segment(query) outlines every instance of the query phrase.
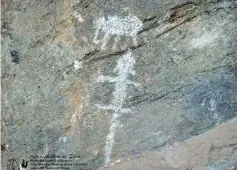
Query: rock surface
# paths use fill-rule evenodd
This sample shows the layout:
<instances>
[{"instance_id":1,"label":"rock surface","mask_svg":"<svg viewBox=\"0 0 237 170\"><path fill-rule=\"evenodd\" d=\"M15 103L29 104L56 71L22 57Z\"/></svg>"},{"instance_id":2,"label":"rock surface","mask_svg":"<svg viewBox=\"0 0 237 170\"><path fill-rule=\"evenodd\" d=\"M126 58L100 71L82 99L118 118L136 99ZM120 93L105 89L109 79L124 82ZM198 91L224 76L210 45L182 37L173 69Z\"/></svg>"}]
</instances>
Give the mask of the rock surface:
<instances>
[{"instance_id":1,"label":"rock surface","mask_svg":"<svg viewBox=\"0 0 237 170\"><path fill-rule=\"evenodd\" d=\"M236 132L237 124L237 120L235 119L219 126L201 135L197 136L182 143L175 143L171 146L166 147L160 152L155 151L149 152L145 152L142 156L137 159L131 160L128 159L123 162L114 165L107 169L113 170L120 169L132 169L136 170L141 169L152 169L177 170L184 170L188 169L199 170L232 170L237 167L237 163L236 158L237 154L236 150L237 142L237 137L236 139L237 131Z\"/></svg>"},{"instance_id":2,"label":"rock surface","mask_svg":"<svg viewBox=\"0 0 237 170\"><path fill-rule=\"evenodd\" d=\"M206 170L221 170L228 169L235 170L237 165L236 145L237 141L236 125L237 103L237 2L224 0L175 0L160 1L156 0L123 0L119 1L103 0L99 1L85 0L46 0L42 1L34 0L2 0L2 30L1 34L2 52L2 108L1 131L2 169L6 169L9 159L15 158L19 163L23 158L29 161L32 155L44 157L48 155L80 155L80 165L70 169L125 169Z\"/></svg>"}]
</instances>

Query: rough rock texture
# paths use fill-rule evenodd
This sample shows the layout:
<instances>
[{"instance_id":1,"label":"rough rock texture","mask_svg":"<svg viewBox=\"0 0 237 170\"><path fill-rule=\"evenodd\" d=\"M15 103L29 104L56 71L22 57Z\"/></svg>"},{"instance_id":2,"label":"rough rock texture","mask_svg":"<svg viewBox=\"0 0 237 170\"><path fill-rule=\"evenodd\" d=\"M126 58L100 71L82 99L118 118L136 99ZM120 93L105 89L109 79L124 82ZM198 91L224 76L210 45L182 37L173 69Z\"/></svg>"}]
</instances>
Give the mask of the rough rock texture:
<instances>
[{"instance_id":1,"label":"rough rock texture","mask_svg":"<svg viewBox=\"0 0 237 170\"><path fill-rule=\"evenodd\" d=\"M22 158L29 160L32 155L45 156L54 154L59 155L68 155L73 154L80 155L80 166L70 169L99 169L105 167L113 169L139 169L192 170L220 170L228 169L235 170L237 166L236 146L237 142L236 124L237 106L237 2L224 0L168 0L164 1L156 0L122 0L118 1L106 0L95 1L89 0L2 0L2 7L1 40L2 46L2 109L1 130L2 168L6 169L8 159L13 158L20 162Z\"/></svg>"},{"instance_id":2,"label":"rough rock texture","mask_svg":"<svg viewBox=\"0 0 237 170\"><path fill-rule=\"evenodd\" d=\"M237 155L236 146L237 148L237 137L236 139L237 131L236 132L237 124L237 119L234 120L221 125L214 129L207 132L207 133L197 136L182 143L175 143L171 146L164 148L162 152L155 151L151 152L147 152L143 154L140 158L133 160L128 159L122 163L118 163L108 169L112 170L121 169L132 169L136 170L141 169L141 170L148 169L171 170L184 170L188 169L197 170L233 170L237 165L236 157Z\"/></svg>"}]
</instances>

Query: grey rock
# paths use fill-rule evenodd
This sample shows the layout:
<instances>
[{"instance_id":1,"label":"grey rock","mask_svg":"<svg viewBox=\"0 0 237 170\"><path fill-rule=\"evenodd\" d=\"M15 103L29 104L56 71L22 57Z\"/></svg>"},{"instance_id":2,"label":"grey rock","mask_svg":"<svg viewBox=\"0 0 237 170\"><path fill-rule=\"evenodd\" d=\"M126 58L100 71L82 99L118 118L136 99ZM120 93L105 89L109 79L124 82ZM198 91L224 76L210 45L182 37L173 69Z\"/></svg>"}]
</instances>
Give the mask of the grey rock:
<instances>
[{"instance_id":1,"label":"grey rock","mask_svg":"<svg viewBox=\"0 0 237 170\"><path fill-rule=\"evenodd\" d=\"M76 154L80 156L80 166L73 169L97 169L111 164L122 158L128 157L132 159L137 159L146 151L160 151L177 142L183 142L197 135L201 135L214 128L237 117L237 29L236 1L218 1L206 0L202 1L170 0L166 1L148 0L118 1L66 0L49 0L43 1L33 0L2 0L2 117L1 122L2 136L2 169L6 168L7 162L11 157L20 162L24 159L29 160L32 155L36 155L44 157L51 154L64 155ZM174 168L165 164L164 167Z\"/></svg>"}]
</instances>

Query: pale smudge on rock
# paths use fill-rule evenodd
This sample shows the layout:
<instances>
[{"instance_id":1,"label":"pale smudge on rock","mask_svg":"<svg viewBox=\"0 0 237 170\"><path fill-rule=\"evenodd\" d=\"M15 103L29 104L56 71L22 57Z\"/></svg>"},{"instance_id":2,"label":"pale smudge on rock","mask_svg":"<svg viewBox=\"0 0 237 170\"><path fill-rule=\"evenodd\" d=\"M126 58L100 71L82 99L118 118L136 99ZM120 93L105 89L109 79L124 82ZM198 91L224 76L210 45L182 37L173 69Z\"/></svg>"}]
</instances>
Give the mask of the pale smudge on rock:
<instances>
[{"instance_id":1,"label":"pale smudge on rock","mask_svg":"<svg viewBox=\"0 0 237 170\"><path fill-rule=\"evenodd\" d=\"M75 83L77 84L72 84L71 86L67 88L62 90L61 94L67 98L69 102L69 106L70 112L69 116L70 116L69 124L67 130L66 135L69 136L76 133L80 136L80 127L82 123L83 119L84 101L84 95L83 97L84 92L84 88L82 83Z\"/></svg>"},{"instance_id":2,"label":"pale smudge on rock","mask_svg":"<svg viewBox=\"0 0 237 170\"><path fill-rule=\"evenodd\" d=\"M73 14L74 17L81 23L85 21L80 14L76 11L74 11Z\"/></svg>"},{"instance_id":3,"label":"pale smudge on rock","mask_svg":"<svg viewBox=\"0 0 237 170\"><path fill-rule=\"evenodd\" d=\"M206 101L206 98L205 98L202 103L202 106L204 106Z\"/></svg>"},{"instance_id":4,"label":"pale smudge on rock","mask_svg":"<svg viewBox=\"0 0 237 170\"><path fill-rule=\"evenodd\" d=\"M83 66L82 67L82 62L78 61L74 61L74 63L73 67L77 70L82 68Z\"/></svg>"},{"instance_id":5,"label":"pale smudge on rock","mask_svg":"<svg viewBox=\"0 0 237 170\"><path fill-rule=\"evenodd\" d=\"M213 115L213 119L217 120L217 124L221 123L220 122L220 120L217 110L216 101L215 100L211 98L211 100L209 101L210 107L209 111L210 110L211 111Z\"/></svg>"},{"instance_id":6,"label":"pale smudge on rock","mask_svg":"<svg viewBox=\"0 0 237 170\"><path fill-rule=\"evenodd\" d=\"M88 42L88 38L86 36L82 36L82 40L86 43Z\"/></svg>"},{"instance_id":7,"label":"pale smudge on rock","mask_svg":"<svg viewBox=\"0 0 237 170\"><path fill-rule=\"evenodd\" d=\"M221 1L214 6L214 7L221 8L229 8L233 7L233 9L236 5L236 1Z\"/></svg>"},{"instance_id":8,"label":"pale smudge on rock","mask_svg":"<svg viewBox=\"0 0 237 170\"><path fill-rule=\"evenodd\" d=\"M135 72L133 69L133 67L135 63L135 61L132 55L131 51L128 51L122 58L118 60L116 68L114 70L117 74L119 76L115 77L103 76L104 75L99 76L97 81L100 82L106 82L115 83L115 90L113 93L113 98L110 105L104 106L98 105L100 104L95 104L98 108L106 110L112 110L113 112L111 120L111 125L109 129L109 133L106 138L105 153L105 167L106 165L107 167L110 162L110 158L112 153L112 149L114 144L114 137L116 132L116 128L120 127L121 126L119 123L118 117L120 116L120 113L131 113L131 110L126 108L122 108L127 95L126 91L128 86L131 85L137 86L140 85L129 80L127 80L129 75L130 74L134 76L135 76Z\"/></svg>"},{"instance_id":9,"label":"pale smudge on rock","mask_svg":"<svg viewBox=\"0 0 237 170\"><path fill-rule=\"evenodd\" d=\"M216 104L214 99L211 99L209 103L210 103L210 111L215 111L216 109Z\"/></svg>"},{"instance_id":10,"label":"pale smudge on rock","mask_svg":"<svg viewBox=\"0 0 237 170\"><path fill-rule=\"evenodd\" d=\"M216 102L212 97L209 101L209 106L208 110L212 113L212 118L216 120L217 120L217 124L220 124L220 120L221 122L219 115L217 111L217 107ZM205 98L202 103L201 105L204 106L206 102L207 98Z\"/></svg>"},{"instance_id":11,"label":"pale smudge on rock","mask_svg":"<svg viewBox=\"0 0 237 170\"><path fill-rule=\"evenodd\" d=\"M193 48L203 48L208 45L214 42L220 37L220 33L216 32L207 32L205 33L201 36L197 38L192 39L191 44Z\"/></svg>"}]
</instances>

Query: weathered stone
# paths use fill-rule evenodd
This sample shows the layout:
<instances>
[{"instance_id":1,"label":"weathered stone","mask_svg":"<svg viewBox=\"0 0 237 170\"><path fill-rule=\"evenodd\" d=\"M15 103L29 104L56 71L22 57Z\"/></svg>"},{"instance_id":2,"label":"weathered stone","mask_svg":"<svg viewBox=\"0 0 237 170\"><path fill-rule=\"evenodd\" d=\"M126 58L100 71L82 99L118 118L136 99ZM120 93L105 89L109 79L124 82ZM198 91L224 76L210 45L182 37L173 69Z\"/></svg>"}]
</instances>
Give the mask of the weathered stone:
<instances>
[{"instance_id":1,"label":"weathered stone","mask_svg":"<svg viewBox=\"0 0 237 170\"><path fill-rule=\"evenodd\" d=\"M236 154L236 148L237 140L236 136L237 120L235 119L223 124L212 130L206 133L192 138L182 143L175 143L170 146L164 147L161 152L156 151L146 152L139 158L129 161L129 159L119 160L114 166L107 168L112 170L119 169L158 169L165 165L167 169L178 169L183 170L187 169L202 170L218 170L224 169L231 170L237 167Z\"/></svg>"},{"instance_id":2,"label":"weathered stone","mask_svg":"<svg viewBox=\"0 0 237 170\"><path fill-rule=\"evenodd\" d=\"M117 168L116 162L122 161L120 169L164 169L169 170L184 169L233 169L236 165L236 137L235 128L237 109L237 26L236 1L200 0L189 1L183 0L173 1L143 0L123 1L61 0L2 0L2 111L1 128L2 168L6 169L8 160L12 158L19 163L23 160L30 160L30 156L67 155L80 155L79 165L70 169L99 169L104 167ZM221 140L217 135L225 135L226 140ZM174 148L171 152L166 148Z\"/></svg>"}]
</instances>

